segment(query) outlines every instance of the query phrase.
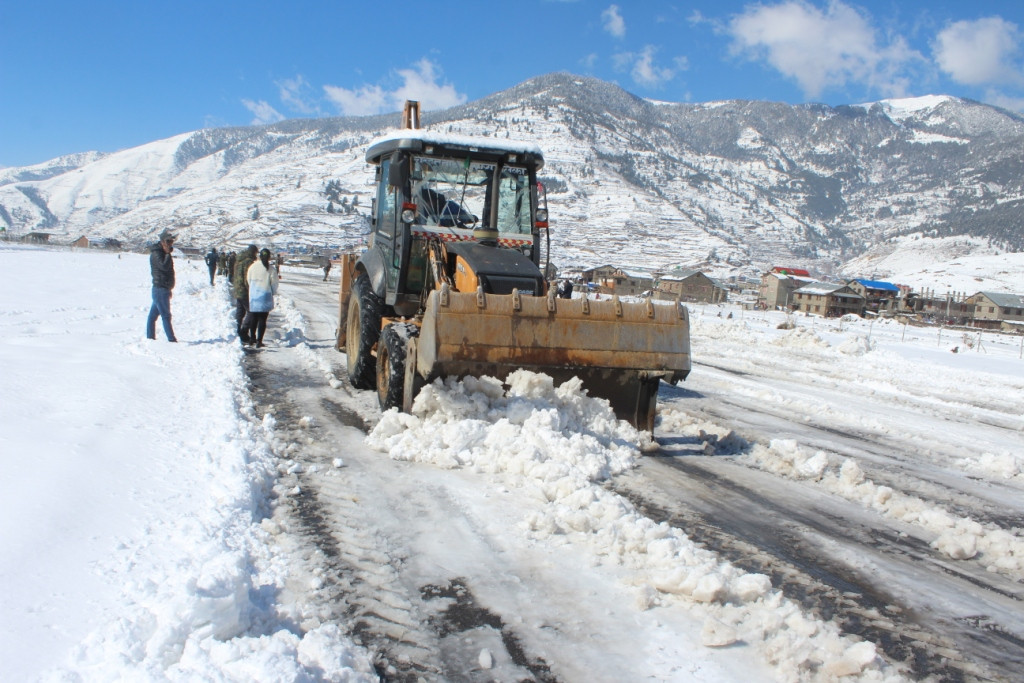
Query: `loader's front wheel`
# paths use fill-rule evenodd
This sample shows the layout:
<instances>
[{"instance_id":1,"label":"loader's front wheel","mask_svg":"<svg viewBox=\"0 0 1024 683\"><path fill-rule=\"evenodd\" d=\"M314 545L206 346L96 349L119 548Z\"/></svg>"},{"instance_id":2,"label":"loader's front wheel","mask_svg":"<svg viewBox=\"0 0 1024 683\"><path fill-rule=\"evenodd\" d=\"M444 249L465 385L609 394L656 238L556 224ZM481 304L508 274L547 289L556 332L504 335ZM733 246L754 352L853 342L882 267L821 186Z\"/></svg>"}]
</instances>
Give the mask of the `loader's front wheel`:
<instances>
[{"instance_id":1,"label":"loader's front wheel","mask_svg":"<svg viewBox=\"0 0 1024 683\"><path fill-rule=\"evenodd\" d=\"M383 302L373 291L368 277L364 272L356 278L347 312L346 339L347 368L352 385L361 389L374 389L376 382L376 359L373 354L373 349L379 340Z\"/></svg>"},{"instance_id":2,"label":"loader's front wheel","mask_svg":"<svg viewBox=\"0 0 1024 683\"><path fill-rule=\"evenodd\" d=\"M402 410L403 402L408 339L418 333L418 326L402 323L395 323L387 326L382 331L378 350L376 372L376 382L379 404L383 411L395 407Z\"/></svg>"}]
</instances>

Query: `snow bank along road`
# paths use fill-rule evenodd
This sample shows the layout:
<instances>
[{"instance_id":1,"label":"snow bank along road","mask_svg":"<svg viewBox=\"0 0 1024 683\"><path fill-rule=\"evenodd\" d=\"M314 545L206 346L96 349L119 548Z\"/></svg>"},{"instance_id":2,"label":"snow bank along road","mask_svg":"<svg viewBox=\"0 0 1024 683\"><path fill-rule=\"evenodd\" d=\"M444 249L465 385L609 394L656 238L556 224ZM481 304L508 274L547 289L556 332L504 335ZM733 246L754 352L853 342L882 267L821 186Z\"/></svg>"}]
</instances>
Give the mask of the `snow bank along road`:
<instances>
[{"instance_id":1,"label":"snow bank along road","mask_svg":"<svg viewBox=\"0 0 1024 683\"><path fill-rule=\"evenodd\" d=\"M344 375L344 356L333 350L337 283L286 270L280 306L270 321L277 343L246 358L257 406L274 425L275 451L287 464L275 512L267 525L281 544L307 558L290 584L306 627L343 619L378 657L378 669L391 681L438 677L460 680L633 680L638 678L728 680L931 677L942 680L1013 680L1024 661L1023 609L1024 368L1013 338L906 328L896 323L795 318L795 329L778 329L785 316L709 307L692 310L695 368L688 382L662 388L656 445L610 421L575 387L546 387L535 376L516 378L509 393L485 381L428 389L415 415L380 414L373 393L353 390Z\"/></svg>"}]
</instances>

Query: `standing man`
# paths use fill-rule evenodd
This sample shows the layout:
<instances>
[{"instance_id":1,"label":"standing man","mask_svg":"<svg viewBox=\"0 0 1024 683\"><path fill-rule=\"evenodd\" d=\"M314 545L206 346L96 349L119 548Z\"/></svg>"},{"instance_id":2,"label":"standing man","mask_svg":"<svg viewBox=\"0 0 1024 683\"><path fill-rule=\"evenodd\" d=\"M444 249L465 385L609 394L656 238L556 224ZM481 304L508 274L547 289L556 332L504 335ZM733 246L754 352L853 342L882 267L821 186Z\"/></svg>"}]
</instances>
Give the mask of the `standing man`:
<instances>
[{"instance_id":1,"label":"standing man","mask_svg":"<svg viewBox=\"0 0 1024 683\"><path fill-rule=\"evenodd\" d=\"M162 319L163 329L169 342L177 342L172 326L170 305L171 291L175 284L175 277L172 253L175 236L165 229L159 236L159 242L151 248L150 261L152 280L152 304L147 321L147 339L155 339L155 324L158 317Z\"/></svg>"},{"instance_id":2,"label":"standing man","mask_svg":"<svg viewBox=\"0 0 1024 683\"><path fill-rule=\"evenodd\" d=\"M205 261L208 267L211 285L213 287L218 264L218 255L215 247L211 247L210 252L205 256Z\"/></svg>"},{"instance_id":3,"label":"standing man","mask_svg":"<svg viewBox=\"0 0 1024 683\"><path fill-rule=\"evenodd\" d=\"M251 343L247 326L243 322L248 312L249 298L249 290L247 280L247 272L249 267L256 260L257 250L255 244L250 244L247 249L240 253L235 262L232 279L233 291L236 301L236 331L242 343L247 344Z\"/></svg>"}]
</instances>

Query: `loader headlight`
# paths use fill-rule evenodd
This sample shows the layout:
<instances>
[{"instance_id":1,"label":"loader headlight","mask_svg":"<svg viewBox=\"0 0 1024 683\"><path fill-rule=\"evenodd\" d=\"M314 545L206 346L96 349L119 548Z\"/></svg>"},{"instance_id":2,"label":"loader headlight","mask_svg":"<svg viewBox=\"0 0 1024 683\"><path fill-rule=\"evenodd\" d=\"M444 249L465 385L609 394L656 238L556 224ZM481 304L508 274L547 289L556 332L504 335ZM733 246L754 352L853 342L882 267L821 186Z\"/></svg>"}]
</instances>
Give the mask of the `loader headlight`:
<instances>
[{"instance_id":1,"label":"loader headlight","mask_svg":"<svg viewBox=\"0 0 1024 683\"><path fill-rule=\"evenodd\" d=\"M536 210L536 221L539 223L546 223L548 220L548 210L541 208Z\"/></svg>"},{"instance_id":2,"label":"loader headlight","mask_svg":"<svg viewBox=\"0 0 1024 683\"><path fill-rule=\"evenodd\" d=\"M401 219L403 223L408 224L412 224L415 218L416 212L414 209L409 209L407 208L402 211L401 215Z\"/></svg>"}]
</instances>

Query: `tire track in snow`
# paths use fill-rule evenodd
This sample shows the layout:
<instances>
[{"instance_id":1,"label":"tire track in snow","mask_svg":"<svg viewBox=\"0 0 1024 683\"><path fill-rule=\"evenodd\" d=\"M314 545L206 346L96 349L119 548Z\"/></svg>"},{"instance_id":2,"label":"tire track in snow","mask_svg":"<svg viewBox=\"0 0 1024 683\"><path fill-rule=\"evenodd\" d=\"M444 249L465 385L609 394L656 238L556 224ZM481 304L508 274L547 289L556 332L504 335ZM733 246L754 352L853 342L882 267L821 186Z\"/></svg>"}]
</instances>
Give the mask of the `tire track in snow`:
<instances>
[{"instance_id":1,"label":"tire track in snow","mask_svg":"<svg viewBox=\"0 0 1024 683\"><path fill-rule=\"evenodd\" d=\"M825 618L834 618L847 631L879 643L893 661L902 662L919 675L937 675L944 680L1012 679L1018 667L1024 664L1024 650L1019 641L1021 592L1017 584L974 564L943 559L925 542L906 533L899 522L893 527L875 512L860 510L858 502L839 499L800 480L781 480L772 472L752 468L732 457L703 457L701 438L660 434L661 457L645 459L639 471L616 480L616 489L656 520L664 519L744 569L766 573L785 594ZM912 598L899 584L891 595L877 586L886 584L888 576L917 575L935 600ZM964 596L951 608L946 605L946 594ZM980 620L961 617L977 609Z\"/></svg>"},{"instance_id":2,"label":"tire track in snow","mask_svg":"<svg viewBox=\"0 0 1024 683\"><path fill-rule=\"evenodd\" d=\"M403 558L380 550L387 540L373 537L373 525L360 524L363 514L351 492L351 484L344 468L334 468L330 451L318 444L331 443L331 435L310 424L328 416L320 415L310 421L306 405L298 406L287 395L299 387L321 388L316 384L265 366L266 353L248 355L245 361L258 411L271 414L275 422L275 451L283 460L274 519L286 529L291 530L311 549L304 553L312 564L308 583L314 590L305 599L314 604L315 619L336 622L351 629L352 638L375 653L375 664L383 680L409 681L439 676L443 666L434 654L439 648L431 631L416 614L394 567ZM315 477L325 469L337 476Z\"/></svg>"},{"instance_id":3,"label":"tire track in snow","mask_svg":"<svg viewBox=\"0 0 1024 683\"><path fill-rule=\"evenodd\" d=\"M409 569L413 564L401 538L388 537L387 525L374 515L382 503L363 504L361 499L372 495L374 485L355 464L335 465L345 439L360 444L369 426L365 396L355 396L353 401L339 402L329 397L333 387L350 396L344 377L338 380L307 345L301 313L285 301L268 325L268 336L278 314L286 317L284 344L247 355L246 362L258 411L271 413L275 422L276 451L283 460L275 520L286 530L295 530L296 543L305 544L310 576L292 582L313 606L305 608L319 621L336 621L344 627L350 626L353 639L377 654L374 664L384 681L456 680L488 681L496 674L480 667L471 632L494 630L520 680L531 679L551 683L559 681L542 658L531 656L508 621L476 604L469 578L453 577L447 585L423 584Z\"/></svg>"}]
</instances>

